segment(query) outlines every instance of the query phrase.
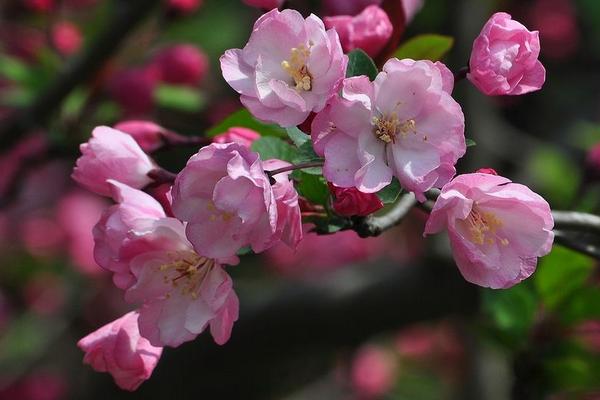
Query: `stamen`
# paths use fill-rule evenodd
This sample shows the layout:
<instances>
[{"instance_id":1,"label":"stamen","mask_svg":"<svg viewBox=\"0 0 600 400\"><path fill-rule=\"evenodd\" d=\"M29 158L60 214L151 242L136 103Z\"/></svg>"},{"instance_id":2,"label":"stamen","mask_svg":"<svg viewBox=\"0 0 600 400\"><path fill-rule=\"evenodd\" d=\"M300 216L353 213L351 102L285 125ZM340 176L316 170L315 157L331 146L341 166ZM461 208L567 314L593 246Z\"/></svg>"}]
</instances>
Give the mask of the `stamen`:
<instances>
[{"instance_id":1,"label":"stamen","mask_svg":"<svg viewBox=\"0 0 600 400\"><path fill-rule=\"evenodd\" d=\"M312 77L306 65L310 56L310 47L307 48L304 44L291 49L290 59L282 62L281 65L284 70L294 79L296 91L310 91L312 88Z\"/></svg>"},{"instance_id":2,"label":"stamen","mask_svg":"<svg viewBox=\"0 0 600 400\"><path fill-rule=\"evenodd\" d=\"M503 227L503 222L494 215L493 213L487 212L482 213L474 208L467 218L468 227L471 237L471 241L475 244L480 245L487 244L491 245L496 243L497 239L502 246L506 246L510 243L508 239L499 237L497 233L498 229Z\"/></svg>"},{"instance_id":3,"label":"stamen","mask_svg":"<svg viewBox=\"0 0 600 400\"><path fill-rule=\"evenodd\" d=\"M196 299L198 295L198 289L203 279L215 264L215 260L200 256L195 253L190 252L188 253L170 254L170 258L174 258L173 261L162 265L157 270L164 273L162 282L175 288L179 288L181 294L185 296L189 295L192 299ZM167 298L171 295L168 292ZM175 271L175 276L172 275Z\"/></svg>"},{"instance_id":4,"label":"stamen","mask_svg":"<svg viewBox=\"0 0 600 400\"><path fill-rule=\"evenodd\" d=\"M399 133L402 137L406 137L410 133L416 133L416 122L412 119L401 122L396 113L393 113L387 117L372 117L372 124L375 126L374 133L376 137L386 143L395 143L396 137Z\"/></svg>"}]
</instances>

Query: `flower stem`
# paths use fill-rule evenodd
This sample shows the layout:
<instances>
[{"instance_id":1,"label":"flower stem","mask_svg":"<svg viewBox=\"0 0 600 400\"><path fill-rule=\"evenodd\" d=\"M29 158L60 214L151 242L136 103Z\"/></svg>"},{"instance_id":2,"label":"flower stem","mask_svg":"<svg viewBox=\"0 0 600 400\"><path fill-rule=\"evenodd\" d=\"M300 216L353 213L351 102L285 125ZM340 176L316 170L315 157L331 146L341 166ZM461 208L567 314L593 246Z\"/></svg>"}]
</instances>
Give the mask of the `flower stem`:
<instances>
[{"instance_id":1,"label":"flower stem","mask_svg":"<svg viewBox=\"0 0 600 400\"><path fill-rule=\"evenodd\" d=\"M464 79L467 75L469 72L469 66L466 66L459 69L459 70L454 73L454 77L455 83L460 81Z\"/></svg>"},{"instance_id":2,"label":"flower stem","mask_svg":"<svg viewBox=\"0 0 600 400\"><path fill-rule=\"evenodd\" d=\"M158 167L148 172L147 176L155 181L150 185L155 185L157 186L161 184L168 183L174 183L177 174L169 171L160 167Z\"/></svg>"},{"instance_id":3,"label":"flower stem","mask_svg":"<svg viewBox=\"0 0 600 400\"><path fill-rule=\"evenodd\" d=\"M312 168L317 167L321 167L324 165L324 161L315 161L311 162L307 162L303 163L295 164L281 168L270 171L265 171L269 177L273 177L275 175L300 169Z\"/></svg>"}]
</instances>

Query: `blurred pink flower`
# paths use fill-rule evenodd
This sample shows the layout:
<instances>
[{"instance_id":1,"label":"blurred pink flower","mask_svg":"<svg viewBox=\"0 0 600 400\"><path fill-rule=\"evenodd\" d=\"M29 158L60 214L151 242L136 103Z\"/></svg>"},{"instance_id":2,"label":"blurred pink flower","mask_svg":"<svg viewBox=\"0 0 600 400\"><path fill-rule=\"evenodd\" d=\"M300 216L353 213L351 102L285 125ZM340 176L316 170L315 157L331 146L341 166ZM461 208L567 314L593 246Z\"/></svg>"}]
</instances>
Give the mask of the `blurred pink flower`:
<instances>
[{"instance_id":1,"label":"blurred pink flower","mask_svg":"<svg viewBox=\"0 0 600 400\"><path fill-rule=\"evenodd\" d=\"M539 30L542 44L541 52L546 56L558 59L562 59L570 56L577 50L580 40L580 33L579 26L576 15L575 5L572 0L536 0L533 4L529 12L531 25Z\"/></svg>"},{"instance_id":2,"label":"blurred pink flower","mask_svg":"<svg viewBox=\"0 0 600 400\"><path fill-rule=\"evenodd\" d=\"M241 0L247 5L268 10L270 10L274 8L278 8L283 4L284 0Z\"/></svg>"},{"instance_id":3,"label":"blurred pink flower","mask_svg":"<svg viewBox=\"0 0 600 400\"><path fill-rule=\"evenodd\" d=\"M480 91L487 95L520 95L539 90L544 84L546 72L544 67L538 59L540 51L539 31L530 32L523 24L513 20L509 14L500 12L493 15L487 22L474 42L469 64L470 68L467 77Z\"/></svg>"},{"instance_id":4,"label":"blurred pink flower","mask_svg":"<svg viewBox=\"0 0 600 400\"><path fill-rule=\"evenodd\" d=\"M72 178L85 188L95 193L106 196L110 195L110 187L106 180L112 179L126 184L135 188L142 188L153 181L147 175L155 166L154 162L146 155L130 135L105 126L99 126L94 129L88 142L80 145L81 154L72 173Z\"/></svg>"},{"instance_id":5,"label":"blurred pink flower","mask_svg":"<svg viewBox=\"0 0 600 400\"><path fill-rule=\"evenodd\" d=\"M383 203L377 195L372 193L364 193L355 188L339 188L329 182L329 189L333 196L333 208L336 213L343 216L366 216L375 212L384 207Z\"/></svg>"},{"instance_id":6,"label":"blurred pink flower","mask_svg":"<svg viewBox=\"0 0 600 400\"><path fill-rule=\"evenodd\" d=\"M443 187L425 227L425 234L437 233L447 227L455 261L464 278L468 281L484 287L499 288L508 288L529 277L536 270L537 258L547 254L551 249L553 241L553 219L549 205L544 199L523 185L513 183L507 178L488 174L474 173L458 176Z\"/></svg>"},{"instance_id":7,"label":"blurred pink flower","mask_svg":"<svg viewBox=\"0 0 600 400\"><path fill-rule=\"evenodd\" d=\"M371 5L364 9L361 13L354 17L345 15L339 16L325 17L324 22L326 29L334 28L338 34L344 51L348 52L358 48L363 49L370 57L376 57L392 36L393 28L392 24L387 14L380 8L376 5Z\"/></svg>"},{"instance_id":8,"label":"blurred pink flower","mask_svg":"<svg viewBox=\"0 0 600 400\"><path fill-rule=\"evenodd\" d=\"M485 174L495 175L497 176L498 174L494 169L490 168L480 168L475 172Z\"/></svg>"},{"instance_id":9,"label":"blurred pink flower","mask_svg":"<svg viewBox=\"0 0 600 400\"><path fill-rule=\"evenodd\" d=\"M154 66L146 67L131 68L117 72L109 79L108 89L115 101L123 108L125 113L129 116L137 116L149 113L154 108L154 90L158 83L160 74Z\"/></svg>"},{"instance_id":10,"label":"blurred pink flower","mask_svg":"<svg viewBox=\"0 0 600 400\"><path fill-rule=\"evenodd\" d=\"M57 219L62 229L65 233L67 250L74 266L81 272L87 275L96 275L101 274L102 270L95 261L93 256L94 248L94 240L92 230L95 225L99 220L107 204L97 197L88 194L82 191L72 191L59 200L57 207Z\"/></svg>"},{"instance_id":11,"label":"blurred pink flower","mask_svg":"<svg viewBox=\"0 0 600 400\"><path fill-rule=\"evenodd\" d=\"M1 155L0 156L0 171L3 171L0 175L0 195L3 195L11 186L16 173L22 168L23 164L29 163L31 159L43 153L47 147L47 140L45 135L41 133L37 133L26 137L18 142L16 145Z\"/></svg>"},{"instance_id":12,"label":"blurred pink flower","mask_svg":"<svg viewBox=\"0 0 600 400\"><path fill-rule=\"evenodd\" d=\"M589 320L580 324L574 329L574 333L575 337L579 338L586 348L596 353L600 353L600 320Z\"/></svg>"},{"instance_id":13,"label":"blurred pink flower","mask_svg":"<svg viewBox=\"0 0 600 400\"><path fill-rule=\"evenodd\" d=\"M168 0L168 5L171 9L179 12L185 14L190 14L194 12L200 8L203 4L203 0Z\"/></svg>"},{"instance_id":14,"label":"blurred pink flower","mask_svg":"<svg viewBox=\"0 0 600 400\"><path fill-rule=\"evenodd\" d=\"M261 136L259 133L251 129L246 128L242 127L231 127L225 132L217 135L213 137L213 143L237 143L249 149L254 141L260 138Z\"/></svg>"},{"instance_id":15,"label":"blurred pink flower","mask_svg":"<svg viewBox=\"0 0 600 400\"><path fill-rule=\"evenodd\" d=\"M208 74L209 64L207 57L199 48L194 45L188 44L178 44L173 46L162 49L155 58L154 62L157 66L160 73L160 79L165 82L173 84L178 84L196 86Z\"/></svg>"},{"instance_id":16,"label":"blurred pink flower","mask_svg":"<svg viewBox=\"0 0 600 400\"><path fill-rule=\"evenodd\" d=\"M145 380L149 379L162 354L163 348L152 346L148 340L140 336L138 325L138 312L130 312L85 337L78 342L78 346L85 352L84 363L88 364L98 372L109 372L113 377L115 382L120 388L131 391L136 390Z\"/></svg>"},{"instance_id":17,"label":"blurred pink flower","mask_svg":"<svg viewBox=\"0 0 600 400\"><path fill-rule=\"evenodd\" d=\"M203 148L188 160L186 167L178 174L173 189L173 210L176 217L183 221L187 222L186 233L198 253L208 257L221 259L224 263L234 263L238 260L236 253L242 248L249 245L256 253L261 252L272 246L277 240L277 206L274 194L259 155L236 143L222 144L214 143Z\"/></svg>"},{"instance_id":18,"label":"blurred pink flower","mask_svg":"<svg viewBox=\"0 0 600 400\"><path fill-rule=\"evenodd\" d=\"M51 32L52 42L55 48L63 55L71 55L79 50L83 41L82 35L78 27L73 23L66 21L62 21L53 25Z\"/></svg>"},{"instance_id":19,"label":"blurred pink flower","mask_svg":"<svg viewBox=\"0 0 600 400\"><path fill-rule=\"evenodd\" d=\"M324 0L323 3L324 11L324 15L330 16L331 15L349 15L353 16L358 14L369 5L381 5L383 0Z\"/></svg>"},{"instance_id":20,"label":"blurred pink flower","mask_svg":"<svg viewBox=\"0 0 600 400\"><path fill-rule=\"evenodd\" d=\"M0 399L5 400L61 400L67 398L68 386L67 381L64 377L54 374L46 372L34 372L7 387L0 390Z\"/></svg>"},{"instance_id":21,"label":"blurred pink flower","mask_svg":"<svg viewBox=\"0 0 600 400\"><path fill-rule=\"evenodd\" d=\"M51 315L59 313L65 304L67 295L66 290L67 290L65 282L62 277L49 273L44 272L35 275L24 287L24 298L30 310L41 315Z\"/></svg>"},{"instance_id":22,"label":"blurred pink flower","mask_svg":"<svg viewBox=\"0 0 600 400\"><path fill-rule=\"evenodd\" d=\"M268 122L273 122L285 127L301 124L311 113L322 110L329 98L335 95L344 76L348 59L343 53L337 33L333 30L326 31L321 20L313 14L304 19L298 11L287 9L281 12L275 9L261 16L256 22L249 40L244 49L228 49L220 59L222 72L225 79L234 90L241 94L240 100L256 118Z\"/></svg>"},{"instance_id":23,"label":"blurred pink flower","mask_svg":"<svg viewBox=\"0 0 600 400\"><path fill-rule=\"evenodd\" d=\"M352 363L351 374L352 386L363 398L370 399L379 398L387 393L393 388L398 367L397 362L392 354L384 349L373 345L367 345L358 350Z\"/></svg>"},{"instance_id":24,"label":"blurred pink flower","mask_svg":"<svg viewBox=\"0 0 600 400\"><path fill-rule=\"evenodd\" d=\"M22 59L28 62L35 62L41 49L44 47L46 40L45 34L42 30L36 29L20 24L12 24L5 21L0 28L0 40L2 44L3 51L11 55Z\"/></svg>"},{"instance_id":25,"label":"blurred pink flower","mask_svg":"<svg viewBox=\"0 0 600 400\"><path fill-rule=\"evenodd\" d=\"M425 201L424 192L434 187L440 187L449 181L455 173L455 164L466 152L464 132L464 118L461 107L450 95L453 83L444 64L427 61L399 60L395 58L388 60L374 82L363 76L344 79L342 97L333 98L325 109L317 115L313 121L311 132L314 148L318 155L325 157L323 172L326 179L338 187L355 187L366 193L373 193L385 188L395 175L404 189L414 192L420 201Z\"/></svg>"},{"instance_id":26,"label":"blurred pink flower","mask_svg":"<svg viewBox=\"0 0 600 400\"><path fill-rule=\"evenodd\" d=\"M40 12L48 12L52 10L55 6L55 0L24 0L25 5L31 10L33 11Z\"/></svg>"},{"instance_id":27,"label":"blurred pink flower","mask_svg":"<svg viewBox=\"0 0 600 400\"><path fill-rule=\"evenodd\" d=\"M21 220L19 225L21 240L26 250L33 255L38 256L55 256L59 254L63 245L65 236L63 231L57 221L50 215L45 215L45 213L34 213Z\"/></svg>"}]
</instances>

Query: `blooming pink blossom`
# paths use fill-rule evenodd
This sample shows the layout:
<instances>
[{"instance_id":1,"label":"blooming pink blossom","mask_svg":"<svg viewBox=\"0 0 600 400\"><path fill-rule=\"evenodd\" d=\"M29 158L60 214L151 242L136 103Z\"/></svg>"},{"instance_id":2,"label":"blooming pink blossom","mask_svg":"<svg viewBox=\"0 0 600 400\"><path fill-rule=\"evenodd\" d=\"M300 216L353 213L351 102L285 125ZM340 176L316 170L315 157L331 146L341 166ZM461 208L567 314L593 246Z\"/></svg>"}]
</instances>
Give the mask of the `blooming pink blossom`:
<instances>
[{"instance_id":1,"label":"blooming pink blossom","mask_svg":"<svg viewBox=\"0 0 600 400\"><path fill-rule=\"evenodd\" d=\"M341 16L325 17L324 22L326 28L334 28L338 33L343 49L347 52L359 48L363 50L372 57L377 56L381 50L386 44L392 35L393 31L393 26L387 14L378 5L371 5L366 8L358 15L354 17L345 15Z\"/></svg>"},{"instance_id":2,"label":"blooming pink blossom","mask_svg":"<svg viewBox=\"0 0 600 400\"><path fill-rule=\"evenodd\" d=\"M141 188L153 181L146 174L156 167L153 162L143 151L131 136L117 130L105 126L95 127L92 133L92 138L86 143L82 144L80 148L82 155L78 160L72 174L72 178L85 188L100 195L109 196L111 192L107 180L112 179L136 188Z\"/></svg>"},{"instance_id":3,"label":"blooming pink blossom","mask_svg":"<svg viewBox=\"0 0 600 400\"><path fill-rule=\"evenodd\" d=\"M364 193L353 187L351 188L341 188L334 186L336 185L329 184L330 191L333 195L333 208L336 213L343 216L366 216L375 212L384 207L384 205L380 198L375 194L371 193Z\"/></svg>"},{"instance_id":4,"label":"blooming pink blossom","mask_svg":"<svg viewBox=\"0 0 600 400\"><path fill-rule=\"evenodd\" d=\"M368 399L380 398L391 390L394 384L397 367L397 363L392 354L377 346L370 345L362 347L355 357L352 363L351 374L352 383L355 390L361 395Z\"/></svg>"},{"instance_id":5,"label":"blooming pink blossom","mask_svg":"<svg viewBox=\"0 0 600 400\"><path fill-rule=\"evenodd\" d=\"M118 203L106 212L94 232L96 240L96 257L100 265L114 272L113 280L117 286L127 290L125 297L127 301L141 304L139 321L141 334L156 346L177 346L186 341L192 340L210 324L212 334L218 344L225 343L229 338L233 323L237 320L238 300L232 288L231 279L217 261L196 254L185 236L183 223L175 218L168 218L158 202L143 192L112 181L115 199Z\"/></svg>"},{"instance_id":6,"label":"blooming pink blossom","mask_svg":"<svg viewBox=\"0 0 600 400\"><path fill-rule=\"evenodd\" d=\"M390 59L373 83L365 76L344 79L342 97L334 98L313 121L311 132L315 153L325 157L323 172L327 180L339 187L357 187L361 192L370 193L379 191L391 182L393 175L398 178L402 187L415 193L419 200L424 201L424 192L433 187L440 187L449 181L455 173L455 163L466 151L464 132L464 117L460 107L450 94L454 82L444 64L421 61Z\"/></svg>"},{"instance_id":7,"label":"blooming pink blossom","mask_svg":"<svg viewBox=\"0 0 600 400\"><path fill-rule=\"evenodd\" d=\"M67 21L56 23L52 28L51 35L54 47L63 55L70 55L78 51L82 44L83 39L80 31L78 27L72 23Z\"/></svg>"},{"instance_id":8,"label":"blooming pink blossom","mask_svg":"<svg viewBox=\"0 0 600 400\"><path fill-rule=\"evenodd\" d=\"M550 252L553 241L553 220L549 205L545 200L525 186L513 183L504 177L478 173L460 175L444 186L425 227L425 234L432 234L447 228L454 257L458 267L465 279L481 286L496 288L507 288L529 277L535 270L538 258Z\"/></svg>"},{"instance_id":9,"label":"blooming pink blossom","mask_svg":"<svg viewBox=\"0 0 600 400\"><path fill-rule=\"evenodd\" d=\"M301 213L298 201L298 194L293 183L290 179L291 171L274 175L275 182L272 186L277 206L277 236L292 249L295 249L303 237ZM286 167L292 164L276 159L271 159L262 163L266 171L273 171L277 169Z\"/></svg>"},{"instance_id":10,"label":"blooming pink blossom","mask_svg":"<svg viewBox=\"0 0 600 400\"><path fill-rule=\"evenodd\" d=\"M160 77L162 81L173 84L196 85L205 77L209 69L209 65L207 57L198 47L188 44L179 44L163 49L156 57L155 62L160 72Z\"/></svg>"},{"instance_id":11,"label":"blooming pink blossom","mask_svg":"<svg viewBox=\"0 0 600 400\"><path fill-rule=\"evenodd\" d=\"M345 74L347 61L335 30L326 31L322 21L313 14L305 19L297 11L288 9L281 11L274 9L257 20L247 45L242 49L227 50L220 60L222 72L225 79L234 90L241 94L240 100L256 118L288 127L300 124L313 112L321 111L329 98L336 93Z\"/></svg>"},{"instance_id":12,"label":"blooming pink blossom","mask_svg":"<svg viewBox=\"0 0 600 400\"><path fill-rule=\"evenodd\" d=\"M204 0L169 0L168 3L169 8L184 14L190 14L194 12L202 6Z\"/></svg>"},{"instance_id":13,"label":"blooming pink blossom","mask_svg":"<svg viewBox=\"0 0 600 400\"><path fill-rule=\"evenodd\" d=\"M539 30L541 41L544 45L541 51L545 56L557 59L563 59L573 55L577 50L581 41L580 26L577 16L577 12L574 0L535 0L531 6L529 13L531 25Z\"/></svg>"},{"instance_id":14,"label":"blooming pink blossom","mask_svg":"<svg viewBox=\"0 0 600 400\"><path fill-rule=\"evenodd\" d=\"M137 282L126 292L126 300L130 302L143 302L140 312L140 333L154 345L177 347L184 342L192 340L209 326L215 342L222 345L229 340L233 324L238 318L239 301L233 289L232 280L222 267L212 259L200 256L190 249L176 252L157 251L141 254L132 260L131 269Z\"/></svg>"},{"instance_id":15,"label":"blooming pink blossom","mask_svg":"<svg viewBox=\"0 0 600 400\"><path fill-rule=\"evenodd\" d=\"M226 132L216 135L213 139L213 143L230 143L232 142L237 143L249 149L254 141L260 138L261 136L259 133L251 129L246 128L242 127L230 127Z\"/></svg>"},{"instance_id":16,"label":"blooming pink blossom","mask_svg":"<svg viewBox=\"0 0 600 400\"><path fill-rule=\"evenodd\" d=\"M236 143L220 144L214 143L203 148L188 160L186 167L178 174L173 189L173 212L176 217L187 222L186 232L197 253L229 263L237 262L236 252L243 247L250 245L255 252L261 252L272 246L277 241L277 206L274 194L259 155Z\"/></svg>"},{"instance_id":17,"label":"blooming pink blossom","mask_svg":"<svg viewBox=\"0 0 600 400\"><path fill-rule=\"evenodd\" d=\"M123 289L131 287L136 282L130 268L130 264L133 258L146 252L159 251L172 251L187 250L191 247L186 238L183 224L174 218L168 218L160 204L148 194L115 181L110 181L113 198L118 203L105 211L97 225L94 227L93 234L95 242L94 257L99 265L113 273L113 280L116 286Z\"/></svg>"},{"instance_id":18,"label":"blooming pink blossom","mask_svg":"<svg viewBox=\"0 0 600 400\"><path fill-rule=\"evenodd\" d=\"M267 10L270 10L274 8L278 8L283 4L284 0L242 0L244 3L250 6L260 8Z\"/></svg>"},{"instance_id":19,"label":"blooming pink blossom","mask_svg":"<svg viewBox=\"0 0 600 400\"><path fill-rule=\"evenodd\" d=\"M128 120L117 123L114 127L115 129L128 134L132 136L144 152L154 152L162 146L164 142L163 138L166 133L167 135L167 130L161 126L151 121L143 120Z\"/></svg>"},{"instance_id":20,"label":"blooming pink blossom","mask_svg":"<svg viewBox=\"0 0 600 400\"><path fill-rule=\"evenodd\" d=\"M470 60L470 70L467 77L478 89L487 95L520 95L541 89L544 83L546 71L542 64L538 59L540 51L539 31L530 31L522 24L511 19L510 15L506 13L496 13L487 22L474 42Z\"/></svg>"},{"instance_id":21,"label":"blooming pink blossom","mask_svg":"<svg viewBox=\"0 0 600 400\"><path fill-rule=\"evenodd\" d=\"M149 379L162 353L162 348L151 345L149 341L140 335L138 325L138 312L130 312L85 337L78 342L78 346L85 352L84 363L88 364L95 370L99 372L107 372L111 374L116 384L124 390L135 391L145 380Z\"/></svg>"}]
</instances>

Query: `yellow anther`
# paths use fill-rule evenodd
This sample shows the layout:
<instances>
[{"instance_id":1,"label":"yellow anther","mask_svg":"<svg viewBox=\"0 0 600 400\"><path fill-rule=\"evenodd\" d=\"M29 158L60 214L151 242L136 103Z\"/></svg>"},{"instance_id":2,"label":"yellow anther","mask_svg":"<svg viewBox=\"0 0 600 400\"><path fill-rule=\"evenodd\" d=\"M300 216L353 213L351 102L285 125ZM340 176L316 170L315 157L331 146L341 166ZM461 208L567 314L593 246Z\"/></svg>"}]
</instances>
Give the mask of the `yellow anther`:
<instances>
[{"instance_id":1,"label":"yellow anther","mask_svg":"<svg viewBox=\"0 0 600 400\"><path fill-rule=\"evenodd\" d=\"M407 136L410 133L416 133L416 122L412 119L404 121L400 121L396 113L393 113L386 117L372 117L372 123L374 126L374 133L376 137L386 143L395 143L396 137L399 133L403 137Z\"/></svg>"},{"instance_id":2,"label":"yellow anther","mask_svg":"<svg viewBox=\"0 0 600 400\"><path fill-rule=\"evenodd\" d=\"M307 65L310 55L310 48L307 48L304 44L291 49L290 59L286 60L281 63L282 68L293 78L296 90L301 91L310 91L312 88L312 77L309 72Z\"/></svg>"}]
</instances>

